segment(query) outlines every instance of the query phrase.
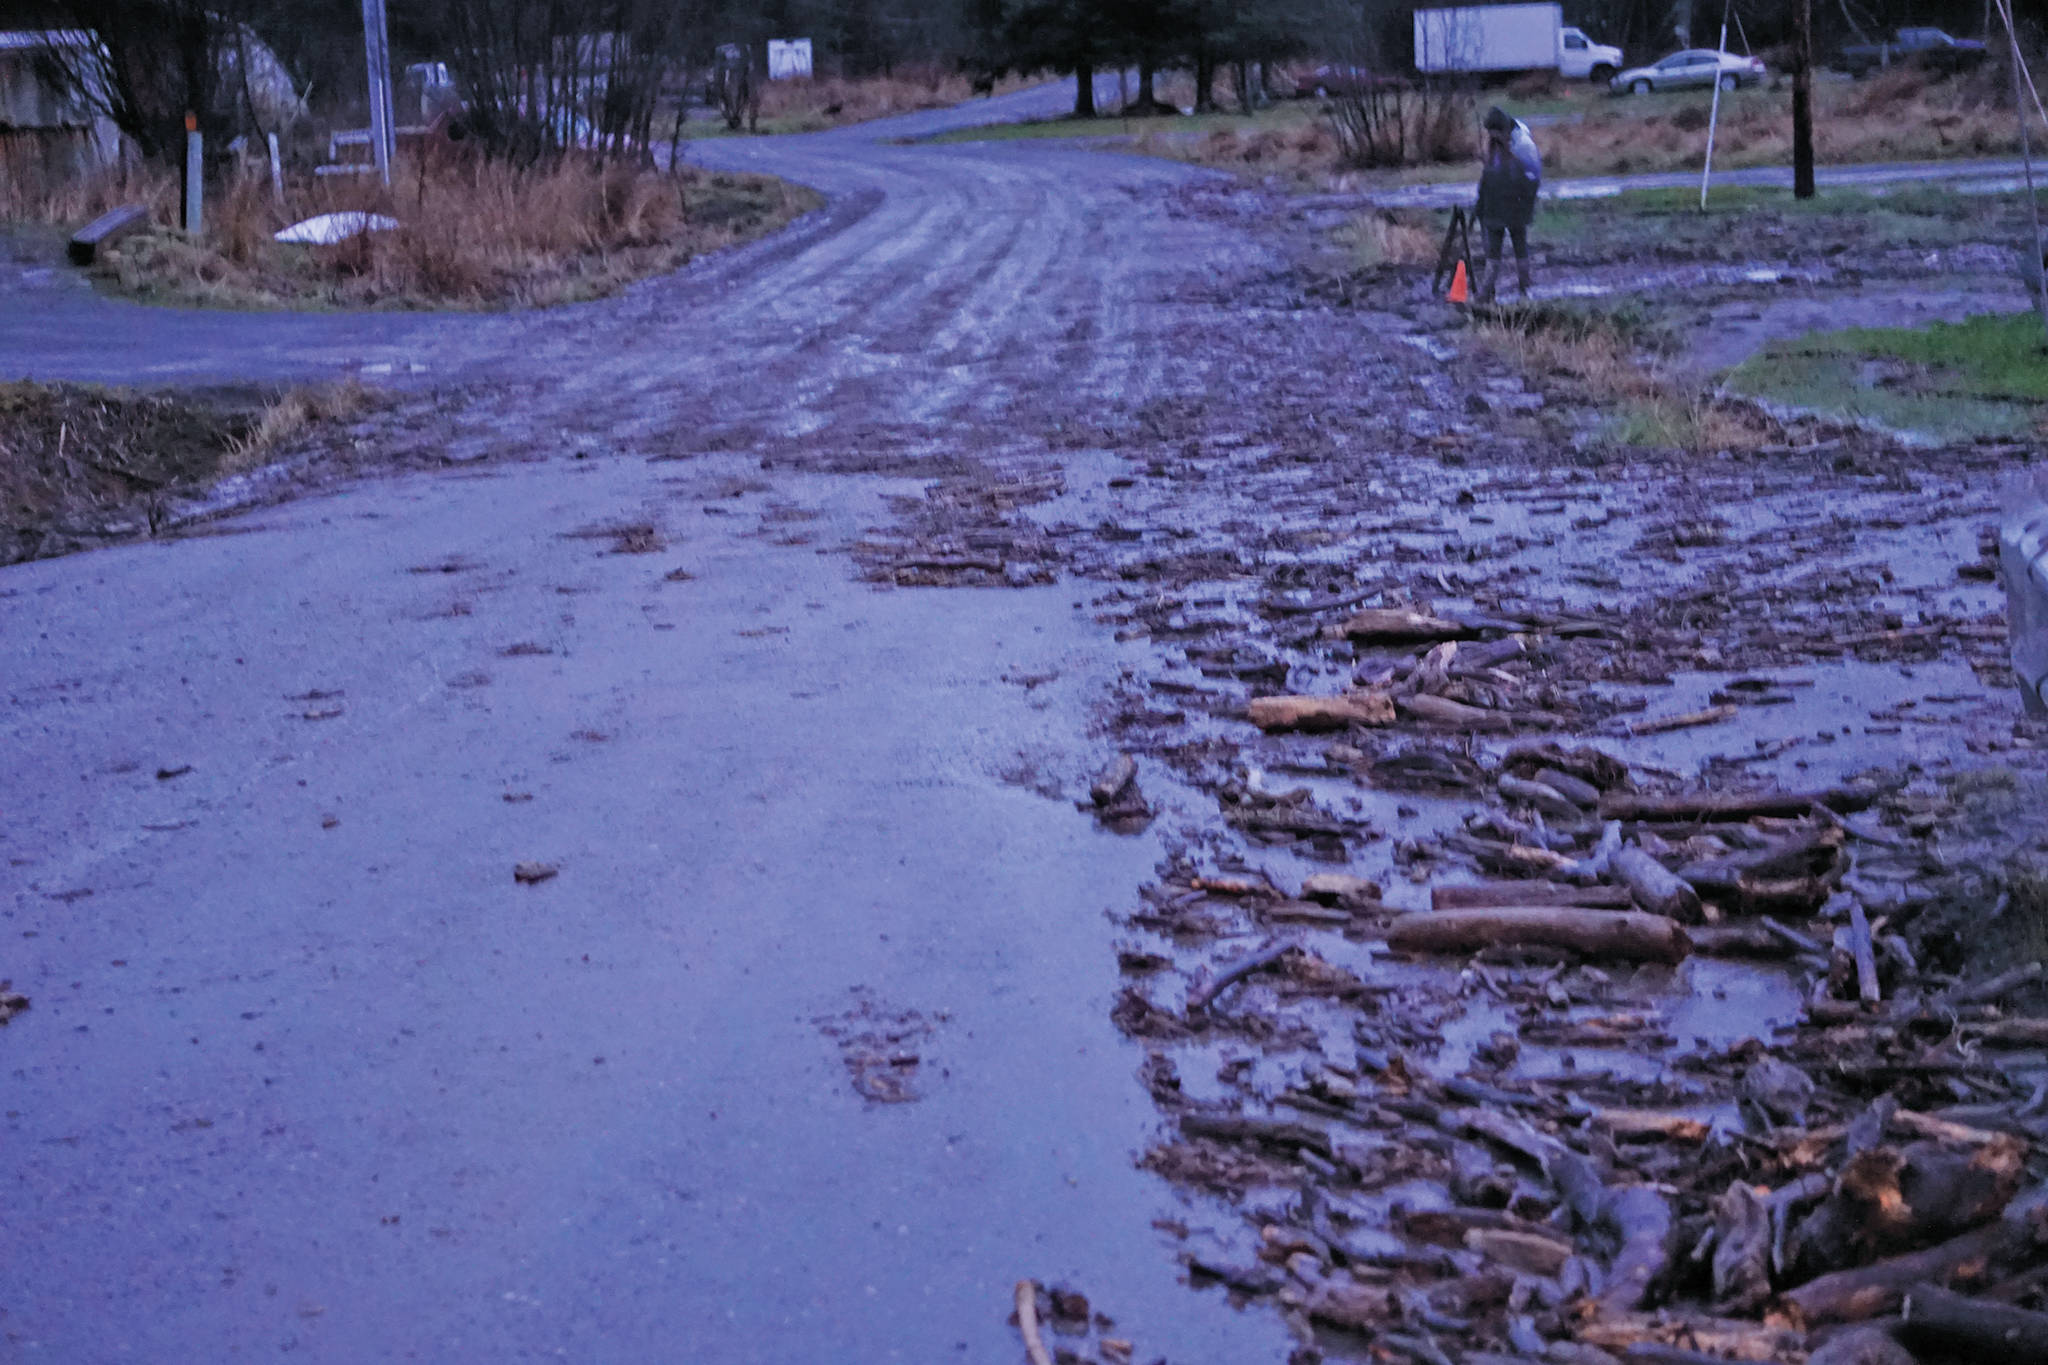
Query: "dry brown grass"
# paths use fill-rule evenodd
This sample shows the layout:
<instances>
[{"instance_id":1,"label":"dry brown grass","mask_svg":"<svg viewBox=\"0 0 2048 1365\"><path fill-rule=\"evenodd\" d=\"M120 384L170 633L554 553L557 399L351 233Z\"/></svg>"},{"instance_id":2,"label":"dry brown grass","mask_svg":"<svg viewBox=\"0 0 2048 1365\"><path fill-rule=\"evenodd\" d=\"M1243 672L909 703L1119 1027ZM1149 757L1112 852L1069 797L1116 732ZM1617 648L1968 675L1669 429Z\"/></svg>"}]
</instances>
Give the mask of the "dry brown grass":
<instances>
[{"instance_id":1,"label":"dry brown grass","mask_svg":"<svg viewBox=\"0 0 2048 1365\"><path fill-rule=\"evenodd\" d=\"M1669 365L1628 317L1541 304L1503 306L1482 316L1473 329L1478 341L1535 377L1562 380L1615 413L1604 435L1612 444L1681 450L1694 453L1751 449L1783 437L1779 427L1750 406L1719 399L1699 381Z\"/></svg>"},{"instance_id":2,"label":"dry brown grass","mask_svg":"<svg viewBox=\"0 0 2048 1365\"><path fill-rule=\"evenodd\" d=\"M1129 147L1136 152L1259 177L1277 177L1303 188L1318 187L1327 182L1329 169L1338 157L1338 146L1329 126L1322 118L1242 127L1212 128L1206 132L1169 127L1151 128L1135 137Z\"/></svg>"},{"instance_id":3,"label":"dry brown grass","mask_svg":"<svg viewBox=\"0 0 2048 1365\"><path fill-rule=\"evenodd\" d=\"M687 168L673 175L571 159L548 171L522 171L492 163L447 166L421 180L417 166L401 166L391 192L359 181L313 180L292 186L281 208L262 179L241 176L212 198L204 237L195 241L168 230L168 205L157 216L164 229L126 240L96 270L117 291L152 302L260 309L287 307L385 308L543 306L600 297L638 279L678 268L696 255L768 232L817 204L815 194L767 177L707 173ZM399 220L399 230L358 236L335 246L284 246L273 240L275 230L323 212L376 212Z\"/></svg>"},{"instance_id":4,"label":"dry brown grass","mask_svg":"<svg viewBox=\"0 0 2048 1365\"><path fill-rule=\"evenodd\" d=\"M120 165L83 177L52 179L37 175L0 175L0 221L78 226L117 206L139 202L150 205L160 218L176 212L177 178L153 165L139 162Z\"/></svg>"},{"instance_id":5,"label":"dry brown grass","mask_svg":"<svg viewBox=\"0 0 2048 1365\"><path fill-rule=\"evenodd\" d=\"M767 82L762 91L760 116L762 131L789 132L814 131L923 110L948 107L972 98L975 93L968 77L943 68L907 68L887 77L848 79L833 77ZM1020 88L1032 82L1013 76L997 83L997 93Z\"/></svg>"},{"instance_id":6,"label":"dry brown grass","mask_svg":"<svg viewBox=\"0 0 2048 1365\"><path fill-rule=\"evenodd\" d=\"M253 468L269 455L323 425L350 420L365 413L374 403L371 393L357 380L352 378L341 382L295 387L286 391L268 406L248 431L234 439L221 461L222 473Z\"/></svg>"},{"instance_id":7,"label":"dry brown grass","mask_svg":"<svg viewBox=\"0 0 2048 1365\"><path fill-rule=\"evenodd\" d=\"M1338 244L1349 253L1355 268L1365 270L1383 267L1417 267L1434 265L1439 247L1438 233L1426 216L1412 211L1376 210L1359 215L1334 234Z\"/></svg>"},{"instance_id":8,"label":"dry brown grass","mask_svg":"<svg viewBox=\"0 0 2048 1365\"><path fill-rule=\"evenodd\" d=\"M1865 82L1820 84L1816 87L1815 152L1822 164L2005 155L2018 151L2011 109L1998 107L2000 76L1992 70L1944 81L1931 81L1920 71L1902 68ZM1579 121L1538 130L1547 175L1562 176L1646 173L1698 168L1703 154L1709 105L1705 94L1682 101L1598 100ZM1715 164L1726 167L1789 164L1791 135L1788 95L1760 89L1724 101L1715 138Z\"/></svg>"}]
</instances>

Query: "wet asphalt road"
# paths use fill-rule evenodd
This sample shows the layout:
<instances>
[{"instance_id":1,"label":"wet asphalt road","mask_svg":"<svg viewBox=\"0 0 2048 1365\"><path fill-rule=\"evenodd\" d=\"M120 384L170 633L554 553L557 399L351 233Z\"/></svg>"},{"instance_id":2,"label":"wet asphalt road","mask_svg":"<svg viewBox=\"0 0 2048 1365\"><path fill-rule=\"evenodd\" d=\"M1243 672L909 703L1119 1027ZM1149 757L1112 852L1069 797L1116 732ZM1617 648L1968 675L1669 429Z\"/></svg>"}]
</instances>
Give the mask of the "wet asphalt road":
<instances>
[{"instance_id":1,"label":"wet asphalt road","mask_svg":"<svg viewBox=\"0 0 2048 1365\"><path fill-rule=\"evenodd\" d=\"M1154 1217L1192 1214L1130 1161L1157 1119L1107 1013L1115 984L1109 922L1161 853L1155 837L1121 840L1010 779L1021 758L1077 796L1094 762L1087 712L1111 674L1110 644L1069 589L875 593L837 550L918 483L773 470L761 458L887 449L907 467L1176 384L1165 298L1256 248L1232 229L1174 219L1159 206L1182 169L1031 145L915 148L885 142L988 109L845 134L703 145L703 160L777 170L832 192L833 207L784 237L592 308L494 319L190 318L70 297L33 333L9 310L0 368L87 377L278 378L368 363L482 384L432 440L524 459L369 482L222 525L221 534L0 569L0 970L34 1005L6 1029L0 1355L31 1361L999 1361L1019 1358L1009 1288L1025 1276L1084 1289L1148 1359L1262 1361L1286 1355L1277 1325L1184 1290ZM872 1105L852 1089L834 1021L919 1016L917 1102ZM657 525L666 548L628 555L575 533L630 521ZM1066 97L1056 88L995 103L1013 115ZM558 864L554 881L516 886L515 862ZM182 339L176 371L132 369Z\"/></svg>"}]
</instances>

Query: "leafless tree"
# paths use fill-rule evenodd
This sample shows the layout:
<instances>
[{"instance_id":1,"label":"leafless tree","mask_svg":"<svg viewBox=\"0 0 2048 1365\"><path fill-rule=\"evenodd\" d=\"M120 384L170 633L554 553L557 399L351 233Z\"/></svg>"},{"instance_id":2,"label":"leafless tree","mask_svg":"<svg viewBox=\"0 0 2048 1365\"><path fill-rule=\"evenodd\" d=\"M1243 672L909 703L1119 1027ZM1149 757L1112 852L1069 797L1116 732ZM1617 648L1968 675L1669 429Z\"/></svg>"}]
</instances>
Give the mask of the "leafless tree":
<instances>
[{"instance_id":1,"label":"leafless tree","mask_svg":"<svg viewBox=\"0 0 2048 1365\"><path fill-rule=\"evenodd\" d=\"M465 101L468 127L486 153L526 164L553 159L572 149L610 158L645 156L651 144L656 107L665 85L703 40L702 7L660 0L443 0L436 13L450 64Z\"/></svg>"},{"instance_id":2,"label":"leafless tree","mask_svg":"<svg viewBox=\"0 0 2048 1365\"><path fill-rule=\"evenodd\" d=\"M251 101L250 74L260 63L252 0L60 0L56 7L79 40L52 46L47 59L62 81L87 103L112 120L145 157L174 164L182 160L187 116L194 118L215 156L240 132L260 124Z\"/></svg>"}]
</instances>

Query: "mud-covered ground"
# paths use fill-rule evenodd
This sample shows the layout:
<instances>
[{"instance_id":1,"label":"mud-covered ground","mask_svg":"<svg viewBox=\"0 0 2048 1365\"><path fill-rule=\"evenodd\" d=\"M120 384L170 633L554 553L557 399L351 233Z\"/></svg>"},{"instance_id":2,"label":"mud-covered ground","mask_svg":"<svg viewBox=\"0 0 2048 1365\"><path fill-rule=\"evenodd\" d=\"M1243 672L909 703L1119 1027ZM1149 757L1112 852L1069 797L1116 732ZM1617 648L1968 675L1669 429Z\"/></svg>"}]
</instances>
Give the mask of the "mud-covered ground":
<instances>
[{"instance_id":1,"label":"mud-covered ground","mask_svg":"<svg viewBox=\"0 0 2048 1365\"><path fill-rule=\"evenodd\" d=\"M1126 646L1122 683L1099 713L1104 759L1091 805L1112 830L1164 822L1176 851L1124 917L1117 1024L1147 1048L1142 1077L1169 1124L1143 1162L1190 1192L1189 1217L1166 1227L1196 1283L1281 1308L1313 1358L1552 1359L1803 1359L1847 1322L1896 1323L1902 1294L1921 1278L2026 1301L2042 1245L2036 1204L2014 1197L2038 1176L2044 1033L2004 1012L2036 976L1972 984L2040 954L2042 904L2023 859L2048 851L2035 816L2046 730L2018 715L1990 546L2004 482L2034 459L2019 443L1912 449L1855 429L1748 413L1749 449L1676 452L1617 444L1606 396L1557 375L1519 372L1399 270L1337 280L1306 237L1288 269L1238 281L1199 301L1230 317L1177 335L1214 365L1215 386L1073 432L1074 451L997 452L940 480L855 549L873 579L908 587L1069 581ZM1579 220L1543 278L1641 289L1644 266L1687 272L1684 303L1644 297L1678 333L1711 336L1720 309L1768 311L1790 286L1823 313L1886 282L1940 299L1920 242L1793 254L1762 267L1740 233L1625 245L1613 219ZM1684 880L1668 905L1618 871L1617 845ZM1257 216L1242 191L1189 191L1188 215ZM1924 1361L1969 1349L1949 1324L1906 1331Z\"/></svg>"}]
</instances>

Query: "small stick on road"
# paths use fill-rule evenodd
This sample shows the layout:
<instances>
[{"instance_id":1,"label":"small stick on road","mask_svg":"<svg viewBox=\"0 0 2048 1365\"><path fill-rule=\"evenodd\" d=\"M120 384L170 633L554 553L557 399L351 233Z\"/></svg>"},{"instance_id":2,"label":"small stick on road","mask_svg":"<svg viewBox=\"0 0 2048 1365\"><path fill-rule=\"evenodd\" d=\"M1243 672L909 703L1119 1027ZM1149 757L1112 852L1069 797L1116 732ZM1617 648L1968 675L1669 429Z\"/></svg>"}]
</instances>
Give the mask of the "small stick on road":
<instances>
[{"instance_id":1,"label":"small stick on road","mask_svg":"<svg viewBox=\"0 0 2048 1365\"><path fill-rule=\"evenodd\" d=\"M1734 705L1728 704L1688 713L1631 722L1627 728L1630 736L1637 737L1718 723L1734 717L1740 709Z\"/></svg>"},{"instance_id":2,"label":"small stick on road","mask_svg":"<svg viewBox=\"0 0 2048 1365\"><path fill-rule=\"evenodd\" d=\"M1036 1284L1027 1279L1018 1281L1015 1290L1016 1315L1027 1353L1032 1365L1052 1365L1052 1358L1041 1340L1036 1309Z\"/></svg>"},{"instance_id":3,"label":"small stick on road","mask_svg":"<svg viewBox=\"0 0 2048 1365\"><path fill-rule=\"evenodd\" d=\"M1881 1002L1881 991L1870 927L1861 903L1852 903L1850 908L1849 941L1857 977L1859 998L1865 1007L1873 1007Z\"/></svg>"},{"instance_id":4,"label":"small stick on road","mask_svg":"<svg viewBox=\"0 0 2048 1365\"><path fill-rule=\"evenodd\" d=\"M1294 946L1288 942L1273 942L1220 972L1214 980L1191 994L1187 1002L1187 1012L1191 1015L1205 1010L1222 991L1252 973L1276 961Z\"/></svg>"}]
</instances>

